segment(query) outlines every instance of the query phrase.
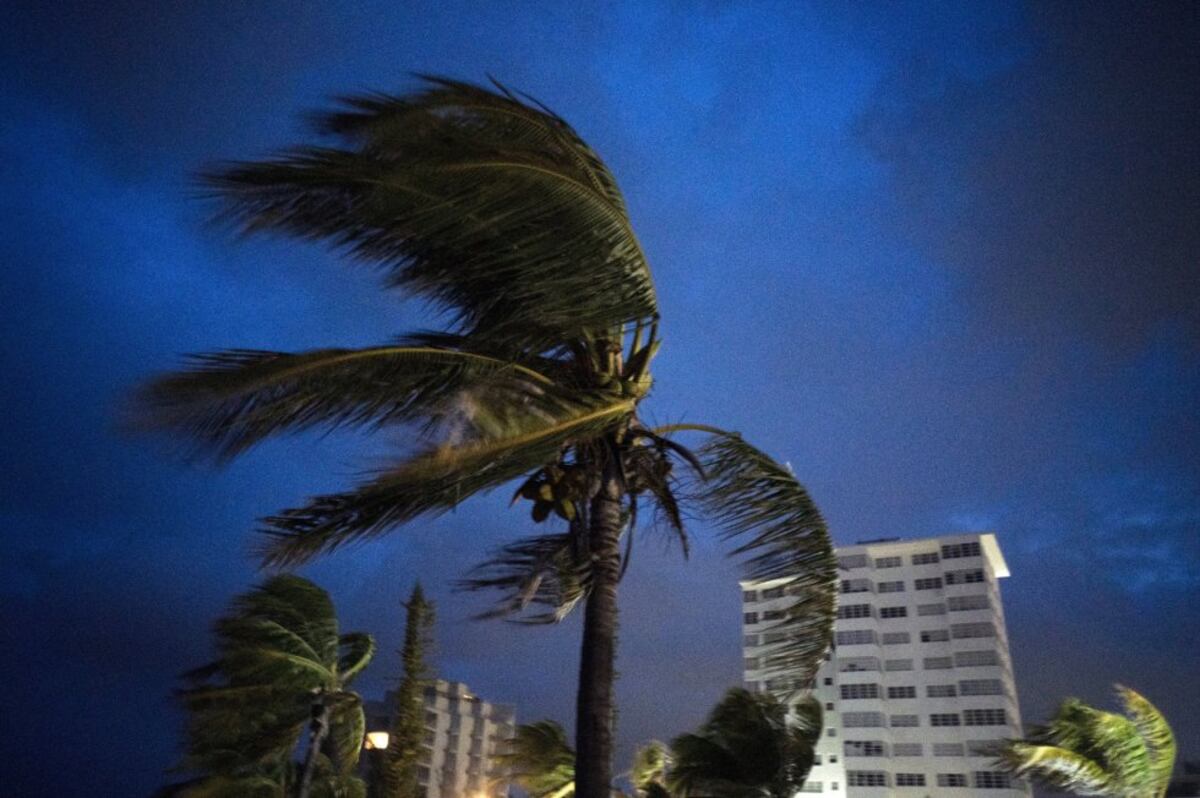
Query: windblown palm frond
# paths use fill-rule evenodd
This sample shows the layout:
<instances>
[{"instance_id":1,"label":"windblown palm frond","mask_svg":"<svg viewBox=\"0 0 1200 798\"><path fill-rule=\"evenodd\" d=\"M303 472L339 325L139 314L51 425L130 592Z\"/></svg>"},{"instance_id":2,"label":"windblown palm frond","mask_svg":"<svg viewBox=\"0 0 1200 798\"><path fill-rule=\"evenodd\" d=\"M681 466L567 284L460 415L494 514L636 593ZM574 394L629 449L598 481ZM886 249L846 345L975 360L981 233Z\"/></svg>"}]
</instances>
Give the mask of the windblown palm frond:
<instances>
[{"instance_id":1,"label":"windblown palm frond","mask_svg":"<svg viewBox=\"0 0 1200 798\"><path fill-rule=\"evenodd\" d=\"M470 577L459 581L458 588L464 590L500 590L504 596L495 608L479 616L480 618L511 617L518 622L536 624L557 622L566 616L590 592L590 561L587 555L585 537L576 533L567 532L526 538L504 545L486 561L472 569ZM544 608L541 612L523 615L530 606Z\"/></svg>"},{"instance_id":2,"label":"windblown palm frond","mask_svg":"<svg viewBox=\"0 0 1200 798\"><path fill-rule=\"evenodd\" d=\"M340 147L303 147L266 162L237 164L208 176L209 185L225 200L229 215L247 230L271 230L334 243L387 270L391 282L454 312L464 330L518 350L536 352L595 330L613 329L657 316L657 302L647 263L630 225L614 179L599 158L563 120L542 108L532 107L501 87L500 94L457 81L431 79L428 91L405 97L378 95L347 99L345 109L324 116L321 127L342 139Z\"/></svg>"},{"instance_id":3,"label":"windblown palm frond","mask_svg":"<svg viewBox=\"0 0 1200 798\"><path fill-rule=\"evenodd\" d=\"M371 426L412 421L429 423L451 415L471 423L476 418L505 417L522 410L532 396L542 394L550 387L550 380L532 369L511 362L471 352L438 347L397 345L354 350L334 349L292 354L265 351L235 350L195 356L191 368L159 378L143 388L137 398L137 422L140 426L172 429L222 457L232 457L273 434L316 427Z\"/></svg>"},{"instance_id":4,"label":"windblown palm frond","mask_svg":"<svg viewBox=\"0 0 1200 798\"><path fill-rule=\"evenodd\" d=\"M570 798L574 789L574 763L575 753L568 743L565 731L555 722L546 720L518 726L514 737L509 741L507 751L494 757L495 763L507 774L506 778L510 783L517 784L533 798Z\"/></svg>"},{"instance_id":5,"label":"windblown palm frond","mask_svg":"<svg viewBox=\"0 0 1200 798\"><path fill-rule=\"evenodd\" d=\"M798 711L798 717L789 717L788 706L769 694L754 694L738 687L727 692L698 732L679 736L671 744L672 762L667 783L673 794L687 798L790 798L803 784L812 766L821 725L819 704L809 700Z\"/></svg>"},{"instance_id":6,"label":"windblown palm frond","mask_svg":"<svg viewBox=\"0 0 1200 798\"><path fill-rule=\"evenodd\" d=\"M1029 778L1055 788L1081 795L1112 796L1116 798L1159 798L1164 794L1173 769L1176 750L1174 737L1165 719L1149 701L1129 688L1118 685L1116 689L1129 717L1093 708L1076 699L1065 700L1048 724L1035 728L1028 739L1006 741L1000 750L997 765L1016 776Z\"/></svg>"},{"instance_id":7,"label":"windblown palm frond","mask_svg":"<svg viewBox=\"0 0 1200 798\"><path fill-rule=\"evenodd\" d=\"M318 497L305 506L266 519L266 531L274 536L265 549L265 560L272 565L294 565L349 542L376 534L420 515L446 511L471 495L502 485L547 463L553 463L572 441L593 439L619 426L633 411L634 401L598 395L595 400L561 404L552 411L548 405L540 424L518 434L479 441L456 447L440 447L426 452L350 492Z\"/></svg>"},{"instance_id":8,"label":"windblown palm frond","mask_svg":"<svg viewBox=\"0 0 1200 798\"><path fill-rule=\"evenodd\" d=\"M784 588L791 599L786 618L771 629L787 633L786 640L768 648L763 660L767 673L788 676L797 690L808 687L831 643L836 597L836 561L826 525L814 502L789 469L745 441L739 434L702 426L682 424L656 429L661 435L679 431L701 431L710 436L697 453L703 471L693 482L688 499L721 527L723 537L736 545L730 555L743 558L746 579Z\"/></svg>"}]
</instances>

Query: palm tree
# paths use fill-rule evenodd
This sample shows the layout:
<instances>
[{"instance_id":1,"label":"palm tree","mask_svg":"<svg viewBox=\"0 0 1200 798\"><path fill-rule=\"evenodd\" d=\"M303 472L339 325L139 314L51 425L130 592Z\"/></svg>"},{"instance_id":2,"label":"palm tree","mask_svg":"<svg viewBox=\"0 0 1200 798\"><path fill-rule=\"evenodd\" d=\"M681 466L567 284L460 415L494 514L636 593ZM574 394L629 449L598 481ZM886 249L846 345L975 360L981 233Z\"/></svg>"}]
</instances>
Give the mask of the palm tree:
<instances>
[{"instance_id":1,"label":"palm tree","mask_svg":"<svg viewBox=\"0 0 1200 798\"><path fill-rule=\"evenodd\" d=\"M545 720L517 726L514 736L508 743L505 751L495 756L495 764L505 772L505 780L520 787L532 798L569 798L575 793L575 751L570 747L564 729L554 721Z\"/></svg>"},{"instance_id":2,"label":"palm tree","mask_svg":"<svg viewBox=\"0 0 1200 798\"><path fill-rule=\"evenodd\" d=\"M747 579L781 580L796 598L781 628L791 633L769 662L801 683L810 680L831 639L836 569L824 521L791 472L732 432L705 425L647 426L638 412L652 385L650 365L662 342L655 285L615 180L602 161L562 118L497 84L495 90L429 77L424 90L407 96L360 96L318 119L327 143L297 148L265 161L232 164L206 177L231 222L250 232L274 232L330 244L380 269L389 285L429 301L449 321L445 330L411 334L383 346L297 353L231 350L198 356L189 368L153 381L140 395L140 417L226 459L273 435L314 428L405 428L414 446L391 467L345 492L324 495L265 519L264 564L289 567L415 519L441 513L474 495L521 479L515 499L529 500L533 518L557 528L503 548L464 585L504 591L498 611L536 622L556 621L581 602L585 607L576 725L579 798L609 798L618 582L624 572L642 504L688 548L684 520L691 513L715 520L746 562ZM698 449L685 448L676 437L704 436Z\"/></svg>"},{"instance_id":3,"label":"palm tree","mask_svg":"<svg viewBox=\"0 0 1200 798\"><path fill-rule=\"evenodd\" d=\"M353 775L365 733L361 699L347 688L374 655L375 643L369 635L358 633L339 634L336 616L328 594L312 583L295 576L279 575L236 599L230 612L215 623L218 657L214 662L188 674L190 686L179 693L188 714L188 755L180 769L205 773L174 794L200 796L234 794L283 795L293 783L298 798L307 798L317 786L317 794L361 794L361 784ZM309 734L302 766L296 774L291 759L308 724Z\"/></svg>"},{"instance_id":4,"label":"palm tree","mask_svg":"<svg viewBox=\"0 0 1200 798\"><path fill-rule=\"evenodd\" d=\"M519 725L506 750L495 757L495 762L504 772L504 781L518 786L532 798L571 798L575 793L575 751L571 748L564 729L554 721L544 720L529 724ZM635 798L670 798L665 788L666 769L670 760L670 751L661 743L653 741L635 751L634 762L628 774L633 785ZM614 791L613 796L625 795Z\"/></svg>"},{"instance_id":5,"label":"palm tree","mask_svg":"<svg viewBox=\"0 0 1200 798\"><path fill-rule=\"evenodd\" d=\"M685 798L790 798L802 787L814 762L815 750L822 728L822 712L819 703L811 697L800 699L789 712L788 705L771 695L737 688L729 690L697 733L681 735L671 743L672 763L667 782L672 794Z\"/></svg>"},{"instance_id":6,"label":"palm tree","mask_svg":"<svg viewBox=\"0 0 1200 798\"><path fill-rule=\"evenodd\" d=\"M1176 745L1172 731L1163 715L1144 697L1132 689L1118 685L1115 689L1125 711L1123 715L1096 709L1073 697L1064 701L1047 724L1034 728L1029 738L1006 741L1001 748L998 766L1016 776L1029 778L1053 788L1081 795L1110 796L1114 798L1160 798L1165 795L1174 766Z\"/></svg>"}]
</instances>

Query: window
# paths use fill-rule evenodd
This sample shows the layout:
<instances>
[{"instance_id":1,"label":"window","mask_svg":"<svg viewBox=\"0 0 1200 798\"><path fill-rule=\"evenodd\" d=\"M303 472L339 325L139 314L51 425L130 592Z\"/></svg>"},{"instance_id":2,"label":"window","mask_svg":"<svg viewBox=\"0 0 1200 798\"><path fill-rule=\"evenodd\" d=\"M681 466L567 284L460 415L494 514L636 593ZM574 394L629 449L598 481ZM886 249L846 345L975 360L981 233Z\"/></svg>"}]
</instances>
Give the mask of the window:
<instances>
[{"instance_id":1,"label":"window","mask_svg":"<svg viewBox=\"0 0 1200 798\"><path fill-rule=\"evenodd\" d=\"M882 641L884 645L888 645L907 644L911 642L911 636L909 632L885 632L882 636Z\"/></svg>"},{"instance_id":2,"label":"window","mask_svg":"<svg viewBox=\"0 0 1200 798\"><path fill-rule=\"evenodd\" d=\"M964 680L959 682L960 691L962 696L978 696L1005 695L1003 684L999 679L976 679L974 680Z\"/></svg>"},{"instance_id":3,"label":"window","mask_svg":"<svg viewBox=\"0 0 1200 798\"><path fill-rule=\"evenodd\" d=\"M902 558L898 556L893 556L889 557L884 557L875 559L874 564L875 568L880 569L898 567L902 566Z\"/></svg>"},{"instance_id":4,"label":"window","mask_svg":"<svg viewBox=\"0 0 1200 798\"><path fill-rule=\"evenodd\" d=\"M831 686L833 683L833 679L830 677L825 677L823 681L825 686Z\"/></svg>"},{"instance_id":5,"label":"window","mask_svg":"<svg viewBox=\"0 0 1200 798\"><path fill-rule=\"evenodd\" d=\"M880 618L885 619L894 619L907 617L907 607L903 606L893 606L891 607L884 607L880 609Z\"/></svg>"},{"instance_id":6,"label":"window","mask_svg":"<svg viewBox=\"0 0 1200 798\"><path fill-rule=\"evenodd\" d=\"M744 670L757 670L760 666L760 658L756 657L746 657L744 660Z\"/></svg>"},{"instance_id":7,"label":"window","mask_svg":"<svg viewBox=\"0 0 1200 798\"><path fill-rule=\"evenodd\" d=\"M865 629L863 630L850 630L838 631L836 634L836 644L839 646L846 646L868 644L874 644L876 641L876 636L874 630Z\"/></svg>"},{"instance_id":8,"label":"window","mask_svg":"<svg viewBox=\"0 0 1200 798\"><path fill-rule=\"evenodd\" d=\"M904 581L889 581L887 582L879 582L876 586L876 591L879 593L885 593L904 592Z\"/></svg>"},{"instance_id":9,"label":"window","mask_svg":"<svg viewBox=\"0 0 1200 798\"><path fill-rule=\"evenodd\" d=\"M918 616L938 616L946 614L947 610L946 605L941 603L934 603L930 604L921 604L917 606Z\"/></svg>"},{"instance_id":10,"label":"window","mask_svg":"<svg viewBox=\"0 0 1200 798\"><path fill-rule=\"evenodd\" d=\"M981 546L978 540L959 544L947 544L941 546L941 555L942 559L951 559L976 556L981 556Z\"/></svg>"},{"instance_id":11,"label":"window","mask_svg":"<svg viewBox=\"0 0 1200 798\"><path fill-rule=\"evenodd\" d=\"M837 737L837 728L828 728L826 731L827 736L832 737Z\"/></svg>"},{"instance_id":12,"label":"window","mask_svg":"<svg viewBox=\"0 0 1200 798\"><path fill-rule=\"evenodd\" d=\"M915 727L919 726L919 717L914 714L894 714L890 716L890 725L893 727Z\"/></svg>"},{"instance_id":13,"label":"window","mask_svg":"<svg viewBox=\"0 0 1200 798\"><path fill-rule=\"evenodd\" d=\"M832 702L825 702L825 710L830 711L834 710L834 703Z\"/></svg>"},{"instance_id":14,"label":"window","mask_svg":"<svg viewBox=\"0 0 1200 798\"><path fill-rule=\"evenodd\" d=\"M1007 773L992 771L975 771L973 774L974 788L979 789L1011 789L1011 782Z\"/></svg>"},{"instance_id":15,"label":"window","mask_svg":"<svg viewBox=\"0 0 1200 798\"><path fill-rule=\"evenodd\" d=\"M934 564L938 563L940 558L938 552L927 552L912 555L912 565Z\"/></svg>"},{"instance_id":16,"label":"window","mask_svg":"<svg viewBox=\"0 0 1200 798\"><path fill-rule=\"evenodd\" d=\"M757 600L757 591L751 590L744 590L743 593L743 602L753 602Z\"/></svg>"},{"instance_id":17,"label":"window","mask_svg":"<svg viewBox=\"0 0 1200 798\"><path fill-rule=\"evenodd\" d=\"M943 585L942 577L929 577L927 578L919 578L914 581L915 590L924 590L941 589Z\"/></svg>"},{"instance_id":18,"label":"window","mask_svg":"<svg viewBox=\"0 0 1200 798\"><path fill-rule=\"evenodd\" d=\"M955 727L960 726L960 716L956 713L935 713L930 715L930 725L934 727Z\"/></svg>"},{"instance_id":19,"label":"window","mask_svg":"<svg viewBox=\"0 0 1200 798\"><path fill-rule=\"evenodd\" d=\"M989 622L979 622L977 623L957 624L951 625L951 631L955 639L983 638L996 636L995 626Z\"/></svg>"},{"instance_id":20,"label":"window","mask_svg":"<svg viewBox=\"0 0 1200 798\"><path fill-rule=\"evenodd\" d=\"M887 787L887 774L883 771L847 771L847 785L851 787Z\"/></svg>"},{"instance_id":21,"label":"window","mask_svg":"<svg viewBox=\"0 0 1200 798\"><path fill-rule=\"evenodd\" d=\"M844 684L840 686L840 697L844 700L869 699L874 699L879 698L879 684L865 683L863 684Z\"/></svg>"},{"instance_id":22,"label":"window","mask_svg":"<svg viewBox=\"0 0 1200 798\"><path fill-rule=\"evenodd\" d=\"M950 634L948 630L942 629L936 630L928 630L920 632L920 639L922 643L937 642L947 642L950 638Z\"/></svg>"},{"instance_id":23,"label":"window","mask_svg":"<svg viewBox=\"0 0 1200 798\"><path fill-rule=\"evenodd\" d=\"M787 617L787 610L771 610L763 613L762 617L764 621L771 621L782 620Z\"/></svg>"},{"instance_id":24,"label":"window","mask_svg":"<svg viewBox=\"0 0 1200 798\"><path fill-rule=\"evenodd\" d=\"M885 661L885 670L889 672L904 671L909 671L913 670L913 659L890 659Z\"/></svg>"},{"instance_id":25,"label":"window","mask_svg":"<svg viewBox=\"0 0 1200 798\"><path fill-rule=\"evenodd\" d=\"M857 728L880 727L884 725L882 713L876 712L846 712L842 714L842 725L846 728Z\"/></svg>"},{"instance_id":26,"label":"window","mask_svg":"<svg viewBox=\"0 0 1200 798\"><path fill-rule=\"evenodd\" d=\"M743 637L744 646L753 647L759 645L759 636L756 634L748 634Z\"/></svg>"},{"instance_id":27,"label":"window","mask_svg":"<svg viewBox=\"0 0 1200 798\"><path fill-rule=\"evenodd\" d=\"M934 756L949 756L956 757L964 755L964 746L960 743L934 743L933 748L933 752Z\"/></svg>"},{"instance_id":28,"label":"window","mask_svg":"<svg viewBox=\"0 0 1200 798\"><path fill-rule=\"evenodd\" d=\"M1006 713L1004 709L969 709L964 711L963 718L966 726L984 726L1007 725Z\"/></svg>"},{"instance_id":29,"label":"window","mask_svg":"<svg viewBox=\"0 0 1200 798\"><path fill-rule=\"evenodd\" d=\"M932 670L949 669L954 667L954 663L952 657L926 657L923 661L923 668L926 670Z\"/></svg>"},{"instance_id":30,"label":"window","mask_svg":"<svg viewBox=\"0 0 1200 798\"><path fill-rule=\"evenodd\" d=\"M767 645L783 642L787 639L787 634L784 632L770 632L764 634L762 638L763 643Z\"/></svg>"},{"instance_id":31,"label":"window","mask_svg":"<svg viewBox=\"0 0 1200 798\"><path fill-rule=\"evenodd\" d=\"M956 687L952 684L927 685L926 691L927 697L935 698L956 697Z\"/></svg>"},{"instance_id":32,"label":"window","mask_svg":"<svg viewBox=\"0 0 1200 798\"><path fill-rule=\"evenodd\" d=\"M858 593L871 591L871 582L867 579L852 579L841 581L841 593Z\"/></svg>"},{"instance_id":33,"label":"window","mask_svg":"<svg viewBox=\"0 0 1200 798\"><path fill-rule=\"evenodd\" d=\"M843 744L844 755L848 757L880 757L885 756L884 745L881 741L870 741L846 740Z\"/></svg>"},{"instance_id":34,"label":"window","mask_svg":"<svg viewBox=\"0 0 1200 798\"><path fill-rule=\"evenodd\" d=\"M775 599L784 597L785 592L783 586L774 588L763 590L761 595L763 600Z\"/></svg>"},{"instance_id":35,"label":"window","mask_svg":"<svg viewBox=\"0 0 1200 798\"><path fill-rule=\"evenodd\" d=\"M795 685L795 681L784 677L778 677L766 680L765 685L766 689L771 691L792 689Z\"/></svg>"},{"instance_id":36,"label":"window","mask_svg":"<svg viewBox=\"0 0 1200 798\"><path fill-rule=\"evenodd\" d=\"M918 773L895 773L895 782L897 787L921 787L925 786L925 775Z\"/></svg>"},{"instance_id":37,"label":"window","mask_svg":"<svg viewBox=\"0 0 1200 798\"><path fill-rule=\"evenodd\" d=\"M887 688L887 699L911 699L916 698L916 690L915 686L896 686Z\"/></svg>"},{"instance_id":38,"label":"window","mask_svg":"<svg viewBox=\"0 0 1200 798\"><path fill-rule=\"evenodd\" d=\"M841 619L868 618L872 616L872 605L868 604L852 604L838 606L837 617Z\"/></svg>"},{"instance_id":39,"label":"window","mask_svg":"<svg viewBox=\"0 0 1200 798\"><path fill-rule=\"evenodd\" d=\"M858 672L879 671L881 666L877 657L854 657L852 658L839 658L839 672Z\"/></svg>"},{"instance_id":40,"label":"window","mask_svg":"<svg viewBox=\"0 0 1200 798\"><path fill-rule=\"evenodd\" d=\"M743 616L743 624L755 624L759 621L757 612L746 612Z\"/></svg>"},{"instance_id":41,"label":"window","mask_svg":"<svg viewBox=\"0 0 1200 798\"><path fill-rule=\"evenodd\" d=\"M823 783L819 781L806 780L799 792L806 793L823 793Z\"/></svg>"},{"instance_id":42,"label":"window","mask_svg":"<svg viewBox=\"0 0 1200 798\"><path fill-rule=\"evenodd\" d=\"M970 569L966 570L949 571L945 575L945 585L951 585L981 583L985 581L984 573L982 569Z\"/></svg>"},{"instance_id":43,"label":"window","mask_svg":"<svg viewBox=\"0 0 1200 798\"><path fill-rule=\"evenodd\" d=\"M920 757L923 753L923 747L921 743L892 743L892 755L895 757Z\"/></svg>"},{"instance_id":44,"label":"window","mask_svg":"<svg viewBox=\"0 0 1200 798\"><path fill-rule=\"evenodd\" d=\"M955 596L948 599L949 611L965 611L985 609L990 609L990 601L988 596L983 594L971 594L973 595Z\"/></svg>"},{"instance_id":45,"label":"window","mask_svg":"<svg viewBox=\"0 0 1200 798\"><path fill-rule=\"evenodd\" d=\"M852 569L866 567L868 563L867 555L863 554L861 555L846 555L838 558L838 564L841 569Z\"/></svg>"},{"instance_id":46,"label":"window","mask_svg":"<svg viewBox=\"0 0 1200 798\"><path fill-rule=\"evenodd\" d=\"M957 652L955 655L955 664L959 667L994 666L1000 664L998 654L992 650L984 650L980 651L969 651Z\"/></svg>"},{"instance_id":47,"label":"window","mask_svg":"<svg viewBox=\"0 0 1200 798\"><path fill-rule=\"evenodd\" d=\"M967 787L967 780L965 774L957 773L939 773L937 776L937 786L942 787Z\"/></svg>"}]
</instances>

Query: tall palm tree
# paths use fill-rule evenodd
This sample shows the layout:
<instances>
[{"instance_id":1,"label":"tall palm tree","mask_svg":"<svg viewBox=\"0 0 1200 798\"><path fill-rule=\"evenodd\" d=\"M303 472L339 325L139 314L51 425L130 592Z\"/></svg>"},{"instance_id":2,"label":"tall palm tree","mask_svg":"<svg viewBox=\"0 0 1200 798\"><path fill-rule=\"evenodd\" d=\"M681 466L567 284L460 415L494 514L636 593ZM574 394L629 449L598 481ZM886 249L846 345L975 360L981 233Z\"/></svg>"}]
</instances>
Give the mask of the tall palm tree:
<instances>
[{"instance_id":1,"label":"tall palm tree","mask_svg":"<svg viewBox=\"0 0 1200 798\"><path fill-rule=\"evenodd\" d=\"M1047 724L1035 727L1028 738L1006 741L1000 750L999 766L1014 775L1035 780L1055 789L1082 795L1109 796L1113 798L1160 798L1165 795L1174 766L1176 745L1172 731L1165 718L1147 699L1132 689L1118 685L1115 689L1125 711L1123 715L1100 710L1073 698L1065 700Z\"/></svg>"},{"instance_id":2,"label":"tall palm tree","mask_svg":"<svg viewBox=\"0 0 1200 798\"><path fill-rule=\"evenodd\" d=\"M429 77L424 90L408 96L358 96L317 120L326 142L294 149L268 160L232 164L207 176L230 221L248 231L277 233L331 244L380 270L389 285L426 300L446 314L446 330L410 334L383 346L297 353L231 350L198 356L189 369L157 379L141 393L140 417L222 457L232 457L272 435L313 428L403 428L412 434L413 447L392 466L350 490L321 496L265 519L264 562L287 567L423 516L436 515L479 493L521 480L515 499L529 500L534 521L554 523L555 530L507 545L465 585L505 591L497 612L536 622L555 621L582 602L584 615L576 726L579 798L609 798L618 590L642 504L687 547L684 519L691 513L714 519L746 562L748 579L785 579L796 600L781 627L791 632L769 661L802 683L810 679L830 641L834 605L835 566L825 525L810 498L791 472L732 432L705 425L647 426L638 411L652 384L650 365L662 342L656 289L615 180L599 156L560 117L501 86L492 89ZM680 435L703 436L694 451L676 441Z\"/></svg>"},{"instance_id":3,"label":"tall palm tree","mask_svg":"<svg viewBox=\"0 0 1200 798\"><path fill-rule=\"evenodd\" d=\"M816 746L822 730L822 712L819 703L810 696L799 700L792 707L772 695L736 688L730 690L712 712L703 727L696 733L682 735L671 742L672 763L667 782L672 793L683 798L791 798L803 785L814 763Z\"/></svg>"},{"instance_id":4,"label":"tall palm tree","mask_svg":"<svg viewBox=\"0 0 1200 798\"><path fill-rule=\"evenodd\" d=\"M329 595L313 583L295 576L281 574L236 599L230 612L216 622L217 660L187 675L191 684L179 694L188 714L188 754L180 769L205 773L180 794L194 796L242 794L282 795L293 781L297 798L307 798L317 783L319 794L362 792L353 774L363 740L364 717L360 698L348 689L351 681L365 668L376 651L371 636L359 633L339 634L337 619ZM309 731L303 763L297 774L290 761L308 725Z\"/></svg>"}]
</instances>

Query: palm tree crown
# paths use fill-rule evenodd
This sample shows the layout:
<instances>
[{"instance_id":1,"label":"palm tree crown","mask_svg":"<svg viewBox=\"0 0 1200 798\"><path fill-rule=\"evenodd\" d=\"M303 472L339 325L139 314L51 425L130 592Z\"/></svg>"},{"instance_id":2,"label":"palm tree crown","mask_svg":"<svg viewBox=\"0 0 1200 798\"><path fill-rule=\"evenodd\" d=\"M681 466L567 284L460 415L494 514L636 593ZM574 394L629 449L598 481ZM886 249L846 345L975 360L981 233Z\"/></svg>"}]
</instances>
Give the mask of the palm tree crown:
<instances>
[{"instance_id":1,"label":"palm tree crown","mask_svg":"<svg viewBox=\"0 0 1200 798\"><path fill-rule=\"evenodd\" d=\"M310 740L306 766L309 782L318 770L325 781L344 785L357 781L353 775L363 740L364 722L361 700L348 686L370 661L376 648L371 636L359 633L339 634L336 613L327 593L312 583L295 576L279 575L236 599L230 612L215 623L218 659L186 676L192 684L179 694L188 713L188 755L180 769L205 772L208 776L190 785L186 795L205 795L218 784L250 791L248 785L276 785L276 795L292 769L289 763L305 729L316 717L323 717L322 733Z\"/></svg>"},{"instance_id":2,"label":"palm tree crown","mask_svg":"<svg viewBox=\"0 0 1200 798\"><path fill-rule=\"evenodd\" d=\"M1118 685L1115 690L1125 710L1124 715L1099 710L1073 698L1065 700L1049 723L1035 728L1027 739L1007 741L1001 750L1000 766L1017 776L1030 778L1054 788L1082 795L1110 796L1114 798L1159 798L1165 795L1174 766L1176 746L1173 734L1165 718L1148 700L1132 689Z\"/></svg>"},{"instance_id":3,"label":"palm tree crown","mask_svg":"<svg viewBox=\"0 0 1200 798\"><path fill-rule=\"evenodd\" d=\"M691 512L715 520L744 559L748 579L785 579L796 601L779 627L788 632L766 663L807 683L831 641L836 566L823 519L792 473L734 433L704 425L647 426L637 412L652 387L650 365L662 342L654 282L614 178L596 153L565 122L544 107L499 85L493 89L429 77L425 90L411 95L356 97L317 121L330 143L301 147L264 161L229 165L207 176L229 219L247 231L265 231L327 242L380 269L389 285L430 301L449 321L445 330L409 334L383 346L297 353L231 350L198 356L188 369L151 382L140 395L140 417L150 425L170 430L221 457L232 457L271 435L317 427L403 428L412 434L413 447L392 466L348 491L321 496L265 519L264 562L288 567L422 516L444 512L470 496L519 480L515 500L528 500L534 521L555 523L555 530L513 542L473 573L463 587L502 591L494 613L533 622L557 621L579 603L586 605L577 733L581 798L603 798L608 791L616 626L616 585L624 572L642 507L688 549L684 520ZM704 436L695 451L676 441L684 433Z\"/></svg>"},{"instance_id":4,"label":"palm tree crown","mask_svg":"<svg viewBox=\"0 0 1200 798\"><path fill-rule=\"evenodd\" d=\"M671 743L672 765L668 775L668 784L672 793L683 798L791 798L803 785L814 763L816 746L822 730L822 711L818 702L809 696L798 701L790 712L787 704L766 693L752 693L739 687L730 690L710 714L708 720L698 732L680 736Z\"/></svg>"}]
</instances>

